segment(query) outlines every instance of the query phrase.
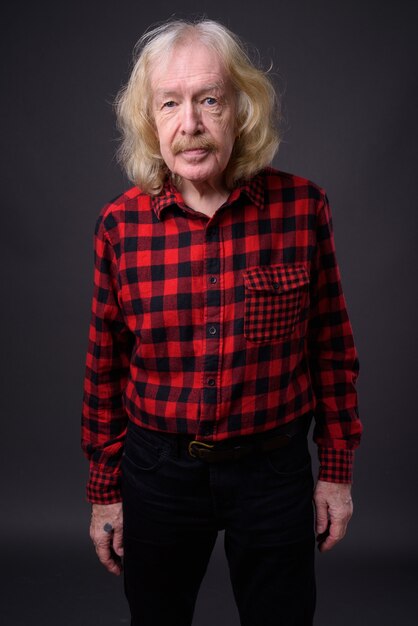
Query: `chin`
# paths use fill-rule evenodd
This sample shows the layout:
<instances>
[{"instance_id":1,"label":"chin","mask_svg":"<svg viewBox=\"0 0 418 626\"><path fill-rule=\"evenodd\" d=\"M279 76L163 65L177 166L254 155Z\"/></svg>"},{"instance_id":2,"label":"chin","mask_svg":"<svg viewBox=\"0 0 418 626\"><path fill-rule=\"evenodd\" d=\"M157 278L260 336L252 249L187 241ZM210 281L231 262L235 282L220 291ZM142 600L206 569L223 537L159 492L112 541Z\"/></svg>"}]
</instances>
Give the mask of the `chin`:
<instances>
[{"instance_id":1,"label":"chin","mask_svg":"<svg viewBox=\"0 0 418 626\"><path fill-rule=\"evenodd\" d=\"M217 170L211 170L199 168L182 168L180 172L179 170L176 174L183 179L191 182L202 183L208 182L219 177L221 173Z\"/></svg>"}]
</instances>

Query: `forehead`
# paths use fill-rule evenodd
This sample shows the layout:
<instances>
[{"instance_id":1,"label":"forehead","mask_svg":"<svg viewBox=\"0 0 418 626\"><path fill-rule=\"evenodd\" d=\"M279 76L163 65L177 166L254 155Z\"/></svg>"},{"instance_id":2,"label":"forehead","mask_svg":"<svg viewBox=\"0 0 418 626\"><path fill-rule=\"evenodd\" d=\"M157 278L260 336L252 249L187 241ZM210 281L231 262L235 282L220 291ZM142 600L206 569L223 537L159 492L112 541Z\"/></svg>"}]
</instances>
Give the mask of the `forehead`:
<instances>
[{"instance_id":1,"label":"forehead","mask_svg":"<svg viewBox=\"0 0 418 626\"><path fill-rule=\"evenodd\" d=\"M151 84L154 96L161 92L177 89L182 90L189 90L198 89L205 85L216 85L220 88L228 89L229 85L228 75L218 54L213 49L198 41L177 44L165 57L162 61L155 64L151 69Z\"/></svg>"}]
</instances>

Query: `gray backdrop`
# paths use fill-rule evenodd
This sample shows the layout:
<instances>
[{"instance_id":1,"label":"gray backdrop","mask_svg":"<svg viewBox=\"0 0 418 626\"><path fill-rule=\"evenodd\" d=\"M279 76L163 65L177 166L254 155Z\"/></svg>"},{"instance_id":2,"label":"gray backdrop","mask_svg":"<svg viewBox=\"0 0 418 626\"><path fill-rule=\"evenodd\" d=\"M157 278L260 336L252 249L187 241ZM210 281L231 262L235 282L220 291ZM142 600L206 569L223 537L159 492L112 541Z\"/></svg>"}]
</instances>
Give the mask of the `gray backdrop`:
<instances>
[{"instance_id":1,"label":"gray backdrop","mask_svg":"<svg viewBox=\"0 0 418 626\"><path fill-rule=\"evenodd\" d=\"M331 553L318 556L318 626L416 624L418 619L413 592L418 581L417 498L417 411L414 399L417 385L417 276L417 200L417 4L409 1L256 0L247 4L215 0L141 3L137 0L66 2L19 2L6 8L1 41L4 70L2 97L2 275L4 282L1 312L3 380L1 435L3 571L9 584L2 607L6 625L51 624L62 626L129 623L120 582L100 569L88 539L89 508L83 497L88 467L80 451L80 412L92 282L92 234L100 207L128 186L115 162L116 133L111 101L128 76L132 47L146 26L174 15L187 18L197 13L220 20L259 49L265 67L273 61L277 84L282 94L284 139L275 166L312 179L326 189L332 205L338 256L346 298L361 361L359 385L361 415L366 431L356 460L354 494L355 512L346 540ZM218 543L199 599L195 626L238 624L222 550Z\"/></svg>"}]
</instances>

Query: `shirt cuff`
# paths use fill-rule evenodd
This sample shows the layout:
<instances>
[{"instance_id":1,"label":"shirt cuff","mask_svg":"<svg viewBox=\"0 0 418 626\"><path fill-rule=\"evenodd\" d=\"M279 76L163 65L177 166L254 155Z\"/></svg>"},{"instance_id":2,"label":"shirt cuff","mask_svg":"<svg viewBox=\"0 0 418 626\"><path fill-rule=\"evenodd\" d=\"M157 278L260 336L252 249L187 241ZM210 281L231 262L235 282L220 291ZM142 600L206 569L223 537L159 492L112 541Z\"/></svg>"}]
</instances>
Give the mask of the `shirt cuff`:
<instances>
[{"instance_id":1,"label":"shirt cuff","mask_svg":"<svg viewBox=\"0 0 418 626\"><path fill-rule=\"evenodd\" d=\"M91 465L89 479L86 490L87 498L88 501L93 504L111 504L123 501L122 500L120 484L120 473L119 469L113 472L107 471L96 465Z\"/></svg>"},{"instance_id":2,"label":"shirt cuff","mask_svg":"<svg viewBox=\"0 0 418 626\"><path fill-rule=\"evenodd\" d=\"M343 483L348 484L352 482L354 455L354 450L344 449L318 448L318 454L320 466L319 471L319 479L328 482Z\"/></svg>"}]
</instances>

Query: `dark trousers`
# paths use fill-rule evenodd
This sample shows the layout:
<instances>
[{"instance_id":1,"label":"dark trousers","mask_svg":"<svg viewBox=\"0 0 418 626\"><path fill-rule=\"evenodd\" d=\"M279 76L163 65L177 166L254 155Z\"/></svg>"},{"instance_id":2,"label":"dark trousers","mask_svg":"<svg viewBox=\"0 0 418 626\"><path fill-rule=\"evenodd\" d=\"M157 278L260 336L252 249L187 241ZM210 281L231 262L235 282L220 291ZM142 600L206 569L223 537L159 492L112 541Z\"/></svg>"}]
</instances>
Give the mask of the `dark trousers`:
<instances>
[{"instance_id":1,"label":"dark trousers","mask_svg":"<svg viewBox=\"0 0 418 626\"><path fill-rule=\"evenodd\" d=\"M312 496L313 484L310 458L305 434L294 436L288 446L269 452L258 452L239 460L211 464L189 457L183 437L156 433L131 425L128 431L123 462L124 552L125 590L132 616L131 626L191 626L196 598L219 530L225 529L225 550L233 589L242 626L311 626L315 605L314 544Z\"/></svg>"}]
</instances>

